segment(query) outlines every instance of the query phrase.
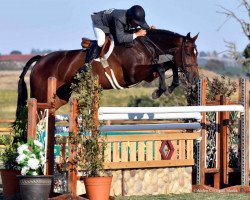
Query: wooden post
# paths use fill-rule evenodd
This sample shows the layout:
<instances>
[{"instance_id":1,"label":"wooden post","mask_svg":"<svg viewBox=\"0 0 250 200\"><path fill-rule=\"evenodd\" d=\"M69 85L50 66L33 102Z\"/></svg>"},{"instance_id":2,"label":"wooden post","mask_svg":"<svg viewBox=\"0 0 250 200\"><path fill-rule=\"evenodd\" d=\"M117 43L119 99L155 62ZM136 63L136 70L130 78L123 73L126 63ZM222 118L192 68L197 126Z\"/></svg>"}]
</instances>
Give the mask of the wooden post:
<instances>
[{"instance_id":1,"label":"wooden post","mask_svg":"<svg viewBox=\"0 0 250 200\"><path fill-rule=\"evenodd\" d=\"M54 173L54 158L55 160L54 152L55 140L54 136L55 124L55 107L56 87L57 81L55 77L50 77L48 78L47 87L47 103L50 104L48 120L48 124L47 141L47 156L46 171L46 175L53 175ZM54 181L52 181L52 183L50 193L50 197L54 196L53 195Z\"/></svg>"},{"instance_id":2,"label":"wooden post","mask_svg":"<svg viewBox=\"0 0 250 200\"><path fill-rule=\"evenodd\" d=\"M246 79L246 86L245 90L246 96L245 113L246 123L246 133L245 137L246 139L245 143L246 141L245 147L246 145L245 159L246 157L245 163L246 161L246 167L245 176L246 186L249 186L249 179L250 161L249 155L250 151L250 133L249 135L250 124L249 120L250 120L249 114L250 100L250 83L248 79Z\"/></svg>"},{"instance_id":3,"label":"wooden post","mask_svg":"<svg viewBox=\"0 0 250 200\"><path fill-rule=\"evenodd\" d=\"M241 155L241 185L244 186L249 186L249 110L250 102L249 98L250 98L249 92L250 88L250 84L248 79L242 79L240 83L240 94L239 98L241 98L241 103L244 107L245 108L245 112L243 116L242 115L241 126L241 149L240 147Z\"/></svg>"},{"instance_id":4,"label":"wooden post","mask_svg":"<svg viewBox=\"0 0 250 200\"><path fill-rule=\"evenodd\" d=\"M228 183L229 169L228 165L229 157L228 144L228 140L229 134L228 136L229 130L229 112L222 112L220 120L220 130L221 128L220 139L221 143L220 148L220 157L221 171L220 169L221 175L221 182L223 185L227 185ZM224 97L225 96L221 96L220 101L221 105L229 105L229 99Z\"/></svg>"},{"instance_id":5,"label":"wooden post","mask_svg":"<svg viewBox=\"0 0 250 200\"><path fill-rule=\"evenodd\" d=\"M54 147L55 143L54 138L55 120L55 105L56 87L56 78L52 77L51 76L48 80L47 87L47 103L49 103L51 104L51 108L49 109L48 124L48 133L47 138L48 136L47 149L47 163L46 174L49 175L53 175L54 173Z\"/></svg>"},{"instance_id":6,"label":"wooden post","mask_svg":"<svg viewBox=\"0 0 250 200\"><path fill-rule=\"evenodd\" d=\"M201 145L201 153L200 151L201 157L200 175L200 185L205 185L205 173L206 157L205 159L206 152L206 142L205 144L206 136L206 114L204 111L202 114L202 127L201 134L202 138ZM201 99L201 101L200 105L206 105L206 83L207 85L206 79L202 79Z\"/></svg>"},{"instance_id":7,"label":"wooden post","mask_svg":"<svg viewBox=\"0 0 250 200\"><path fill-rule=\"evenodd\" d=\"M221 134L222 136L220 128L222 126L221 121L221 117L222 113L220 112L218 112L217 120L218 126L218 130L217 132L218 134L216 142L217 142L217 147L216 152L217 158L216 167L215 167L218 171L219 172L215 172L214 177L214 186L216 189L220 189L221 187L221 152L220 154L221 150ZM220 104L221 99L220 95L216 95L215 99L216 103Z\"/></svg>"},{"instance_id":8,"label":"wooden post","mask_svg":"<svg viewBox=\"0 0 250 200\"><path fill-rule=\"evenodd\" d=\"M28 101L28 131L27 138L37 139L36 138L36 134L37 118L37 100L34 98L30 98Z\"/></svg>"},{"instance_id":9,"label":"wooden post","mask_svg":"<svg viewBox=\"0 0 250 200\"><path fill-rule=\"evenodd\" d=\"M69 148L69 166L68 185L68 190L70 194L76 195L77 191L77 168L74 164L73 162L74 154L74 146L69 142L68 144ZM70 101L70 115L69 120L70 118L69 125L69 134L73 134L76 136L78 133L78 120L77 122L78 116L78 102L76 98L74 98L74 99Z\"/></svg>"}]
</instances>

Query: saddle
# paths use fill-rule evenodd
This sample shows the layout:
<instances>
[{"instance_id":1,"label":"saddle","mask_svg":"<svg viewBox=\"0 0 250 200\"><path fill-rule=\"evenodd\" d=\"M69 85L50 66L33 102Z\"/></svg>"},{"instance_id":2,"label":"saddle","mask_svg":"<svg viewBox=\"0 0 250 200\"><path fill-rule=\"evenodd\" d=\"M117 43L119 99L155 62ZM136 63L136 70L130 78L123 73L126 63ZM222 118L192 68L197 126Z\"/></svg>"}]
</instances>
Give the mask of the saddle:
<instances>
[{"instance_id":1,"label":"saddle","mask_svg":"<svg viewBox=\"0 0 250 200\"><path fill-rule=\"evenodd\" d=\"M110 36L106 36L104 45L103 46L100 53L99 58L95 59L94 60L101 63L102 66L104 70L105 75L108 80L113 88L116 89L123 89L123 87L119 85L119 84L115 76L115 74L113 70L109 64L107 60L108 58L111 54L114 48L114 41L112 35L108 35ZM81 46L82 45L84 51L88 51L93 43L98 42L95 40L91 40L87 38L82 38Z\"/></svg>"},{"instance_id":2,"label":"saddle","mask_svg":"<svg viewBox=\"0 0 250 200\"><path fill-rule=\"evenodd\" d=\"M105 41L105 42L102 48L99 56L102 58L103 58L107 59L110 55L112 52L114 47L114 43L113 38L110 34L109 36L106 36ZM84 51L88 51L90 49L91 45L92 45L97 42L96 40L92 40L88 38L82 38L82 40L81 45ZM106 55L107 54L109 55Z\"/></svg>"},{"instance_id":3,"label":"saddle","mask_svg":"<svg viewBox=\"0 0 250 200\"><path fill-rule=\"evenodd\" d=\"M83 49L89 49L93 43L94 42L96 42L96 40L91 40L87 38L82 38L82 40L81 45Z\"/></svg>"}]
</instances>

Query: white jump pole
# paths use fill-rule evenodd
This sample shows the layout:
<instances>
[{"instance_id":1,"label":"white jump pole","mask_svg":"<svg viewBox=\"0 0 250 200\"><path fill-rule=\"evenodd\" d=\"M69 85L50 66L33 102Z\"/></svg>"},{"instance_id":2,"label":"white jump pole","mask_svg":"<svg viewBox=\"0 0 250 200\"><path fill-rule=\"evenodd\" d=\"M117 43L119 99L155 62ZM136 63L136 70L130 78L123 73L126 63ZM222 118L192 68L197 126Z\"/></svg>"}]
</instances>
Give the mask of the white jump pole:
<instances>
[{"instance_id":1,"label":"white jump pole","mask_svg":"<svg viewBox=\"0 0 250 200\"><path fill-rule=\"evenodd\" d=\"M145 124L127 125L108 125L100 126L99 130L102 132L113 131L136 131L153 130L151 131L158 130L182 130L189 129L200 130L201 128L201 127L200 123L174 123L170 124Z\"/></svg>"},{"instance_id":2,"label":"white jump pole","mask_svg":"<svg viewBox=\"0 0 250 200\"><path fill-rule=\"evenodd\" d=\"M99 116L99 120L148 120L167 119L175 119L173 120L180 119L192 119L201 120L202 117L200 113L198 112L194 112L196 113L129 113L123 114L125 113L117 114L109 114L111 113L105 114L100 113Z\"/></svg>"},{"instance_id":3,"label":"white jump pole","mask_svg":"<svg viewBox=\"0 0 250 200\"><path fill-rule=\"evenodd\" d=\"M99 120L145 120L150 119L148 120L157 119L192 119L201 120L201 112L225 112L225 111L229 112L231 111L244 112L244 107L241 105L220 105L216 106L189 106L167 107L99 107ZM69 119L68 115L56 115L56 121L64 120L68 121Z\"/></svg>"},{"instance_id":4,"label":"white jump pole","mask_svg":"<svg viewBox=\"0 0 250 200\"><path fill-rule=\"evenodd\" d=\"M201 120L202 117L200 113L198 112L195 112L191 113L121 113L117 114L103 113L99 113L99 115L98 119L101 120L149 120L168 119L175 119L173 120L180 119L192 119ZM69 115L62 114L64 115L56 115L56 122L65 121L69 121Z\"/></svg>"},{"instance_id":5,"label":"white jump pole","mask_svg":"<svg viewBox=\"0 0 250 200\"><path fill-rule=\"evenodd\" d=\"M183 113L202 112L229 112L231 111L244 112L244 107L241 105L219 105L217 106L186 106L166 107L100 107L99 112L99 114L117 114L136 113Z\"/></svg>"},{"instance_id":6,"label":"white jump pole","mask_svg":"<svg viewBox=\"0 0 250 200\"><path fill-rule=\"evenodd\" d=\"M143 124L125 125L104 125L99 127L99 129L101 132L114 131L136 131L153 130L151 131L158 130L183 130L187 129L200 130L201 128L201 124L196 122L197 123L177 123L159 124ZM55 131L56 135L57 134L61 132L69 132L69 128L66 126L56 126Z\"/></svg>"}]
</instances>

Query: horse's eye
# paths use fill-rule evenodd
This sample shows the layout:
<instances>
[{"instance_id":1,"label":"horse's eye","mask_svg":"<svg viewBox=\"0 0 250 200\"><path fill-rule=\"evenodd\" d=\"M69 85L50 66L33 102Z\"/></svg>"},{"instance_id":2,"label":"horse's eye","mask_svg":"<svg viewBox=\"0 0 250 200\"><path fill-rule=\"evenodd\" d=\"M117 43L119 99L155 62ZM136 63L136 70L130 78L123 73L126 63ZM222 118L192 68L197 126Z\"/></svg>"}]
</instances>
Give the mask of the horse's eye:
<instances>
[{"instance_id":1,"label":"horse's eye","mask_svg":"<svg viewBox=\"0 0 250 200\"><path fill-rule=\"evenodd\" d=\"M190 53L186 53L187 56L191 56L191 54Z\"/></svg>"}]
</instances>

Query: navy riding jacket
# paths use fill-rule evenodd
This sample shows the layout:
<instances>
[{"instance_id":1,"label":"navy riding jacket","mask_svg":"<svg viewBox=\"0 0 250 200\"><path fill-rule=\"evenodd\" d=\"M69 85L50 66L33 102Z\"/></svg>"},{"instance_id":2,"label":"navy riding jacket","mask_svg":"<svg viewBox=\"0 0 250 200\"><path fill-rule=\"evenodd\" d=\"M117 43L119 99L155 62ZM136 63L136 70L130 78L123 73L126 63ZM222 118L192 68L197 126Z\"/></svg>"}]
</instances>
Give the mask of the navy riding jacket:
<instances>
[{"instance_id":1,"label":"navy riding jacket","mask_svg":"<svg viewBox=\"0 0 250 200\"><path fill-rule=\"evenodd\" d=\"M133 41L133 29L138 28L136 27L132 27L128 22L126 15L127 10L115 9L110 9L108 10L102 11L95 13L91 16L93 22L93 26L102 29L106 34L111 33L114 37L117 43L129 43ZM141 26L141 28L145 29L149 29L148 23L144 22L146 23Z\"/></svg>"}]
</instances>

